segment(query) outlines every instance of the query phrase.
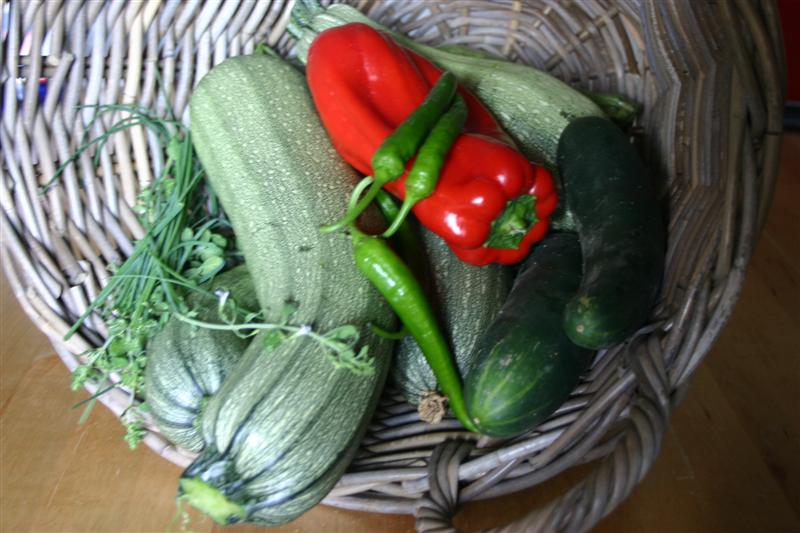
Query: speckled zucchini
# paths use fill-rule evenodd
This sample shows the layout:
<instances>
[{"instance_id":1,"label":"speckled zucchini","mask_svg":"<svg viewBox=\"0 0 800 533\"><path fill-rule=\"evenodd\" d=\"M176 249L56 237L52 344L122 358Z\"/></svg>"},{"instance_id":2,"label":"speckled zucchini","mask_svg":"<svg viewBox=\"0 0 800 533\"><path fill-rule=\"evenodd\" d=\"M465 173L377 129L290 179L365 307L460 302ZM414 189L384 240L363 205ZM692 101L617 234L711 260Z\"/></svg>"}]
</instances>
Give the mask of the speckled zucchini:
<instances>
[{"instance_id":1,"label":"speckled zucchini","mask_svg":"<svg viewBox=\"0 0 800 533\"><path fill-rule=\"evenodd\" d=\"M320 355L315 342L307 337L293 338L270 351L263 348L263 336L257 336L221 389L208 404L202 423L208 448L184 473L181 479L181 489L190 499L210 492L226 504L201 508L220 523L248 522L264 525L277 525L291 521L317 503L326 495L345 471L358 447L381 392L389 364L389 357L377 358L375 372L369 376L357 375L345 368L335 369Z\"/></svg>"},{"instance_id":2,"label":"speckled zucchini","mask_svg":"<svg viewBox=\"0 0 800 533\"><path fill-rule=\"evenodd\" d=\"M267 320L273 322L280 319L288 301L297 305L293 320L300 323L314 322L322 330L365 318L365 312L383 308L379 296L353 265L350 238L344 232L320 233L319 226L342 217L351 191L360 178L337 154L318 118L303 76L296 68L278 57L261 54L231 58L213 68L194 90L190 111L193 142L211 184L233 225L238 246L253 277L256 295ZM372 208L362 219L363 223L383 224L378 212Z\"/></svg>"},{"instance_id":3,"label":"speckled zucchini","mask_svg":"<svg viewBox=\"0 0 800 533\"><path fill-rule=\"evenodd\" d=\"M195 89L191 104L192 131L197 153L230 220L254 282L255 292L268 323L283 319L287 306L296 309L289 319L293 325L306 325L319 334L343 325L353 325L360 332L360 345L368 347L375 369L369 376L333 366L327 348L307 334L295 335L271 348L265 346L265 333L255 338L244 356L204 411L202 424L206 449L181 477L180 494L220 523L251 522L268 525L288 523L325 497L352 459L384 383L391 355L391 343L371 333L369 323L394 329L394 318L388 306L354 264L350 239L343 233L320 234L319 226L341 217L357 177L334 150L316 114L302 74L277 56L259 55L231 58L213 68Z\"/></svg>"},{"instance_id":4,"label":"speckled zucchini","mask_svg":"<svg viewBox=\"0 0 800 533\"><path fill-rule=\"evenodd\" d=\"M200 426L200 417L207 401L219 388L231 369L240 358L250 341L231 332L214 330L191 325L172 317L163 329L150 340L147 350L148 360L145 375L145 394L149 411L162 434L173 443L187 450L197 452L204 447ZM219 290L227 290L234 301L241 307L257 310L252 281L246 268L243 264L219 275L203 289L209 293ZM215 323L220 322L217 298L204 292L189 295L186 305L198 313L198 319Z\"/></svg>"}]
</instances>

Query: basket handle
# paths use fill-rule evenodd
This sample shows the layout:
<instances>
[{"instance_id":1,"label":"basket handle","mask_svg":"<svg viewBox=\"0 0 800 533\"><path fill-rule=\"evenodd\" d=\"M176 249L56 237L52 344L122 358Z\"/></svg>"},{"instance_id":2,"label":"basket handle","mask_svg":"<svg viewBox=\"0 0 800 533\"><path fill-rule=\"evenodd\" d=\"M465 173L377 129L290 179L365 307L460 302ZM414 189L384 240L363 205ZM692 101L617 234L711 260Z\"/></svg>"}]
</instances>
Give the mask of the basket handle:
<instances>
[{"instance_id":1,"label":"basket handle","mask_svg":"<svg viewBox=\"0 0 800 533\"><path fill-rule=\"evenodd\" d=\"M587 530L612 511L644 477L657 457L667 426L667 418L659 401L644 395L638 395L631 407L627 420L612 450L601 460L590 474L564 495L540 509L536 509L518 521L488 530L492 533L508 533L515 531L579 532ZM415 513L417 530L421 533L459 533L452 520L458 509L458 469L471 450L472 444L462 441L447 440L435 448L428 466L429 489L420 500Z\"/></svg>"},{"instance_id":2,"label":"basket handle","mask_svg":"<svg viewBox=\"0 0 800 533\"><path fill-rule=\"evenodd\" d=\"M473 447L468 441L446 440L435 447L428 466L429 489L421 499L415 512L416 528L420 533L457 533L451 521L457 510L459 490L458 483L458 470L462 462L469 454Z\"/></svg>"}]
</instances>

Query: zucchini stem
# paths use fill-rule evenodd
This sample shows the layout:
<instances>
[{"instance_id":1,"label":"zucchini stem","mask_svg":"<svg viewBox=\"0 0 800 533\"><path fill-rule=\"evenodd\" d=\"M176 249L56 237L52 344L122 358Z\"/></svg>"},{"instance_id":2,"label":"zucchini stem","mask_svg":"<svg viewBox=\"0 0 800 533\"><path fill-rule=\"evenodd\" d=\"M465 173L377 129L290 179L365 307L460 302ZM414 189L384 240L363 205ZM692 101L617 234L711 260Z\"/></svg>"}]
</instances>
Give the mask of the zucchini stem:
<instances>
[{"instance_id":1,"label":"zucchini stem","mask_svg":"<svg viewBox=\"0 0 800 533\"><path fill-rule=\"evenodd\" d=\"M192 506L211 517L217 524L228 525L243 521L247 516L244 507L231 501L218 489L197 478L185 478L180 480L179 489L182 497Z\"/></svg>"}]
</instances>

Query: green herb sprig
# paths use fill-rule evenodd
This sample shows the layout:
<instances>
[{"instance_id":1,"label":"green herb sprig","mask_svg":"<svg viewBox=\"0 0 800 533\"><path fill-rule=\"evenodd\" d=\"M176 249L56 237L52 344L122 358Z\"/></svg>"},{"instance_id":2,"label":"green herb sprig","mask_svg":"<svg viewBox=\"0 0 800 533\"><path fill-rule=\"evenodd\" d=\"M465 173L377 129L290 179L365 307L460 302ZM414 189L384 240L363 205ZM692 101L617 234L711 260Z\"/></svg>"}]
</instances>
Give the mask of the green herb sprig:
<instances>
[{"instance_id":1,"label":"green herb sprig","mask_svg":"<svg viewBox=\"0 0 800 533\"><path fill-rule=\"evenodd\" d=\"M286 341L305 336L315 341L325 348L325 356L336 369L346 369L358 375L371 375L374 371L374 362L369 355L366 344L356 351L360 337L359 328L350 324L339 326L325 332L315 331L311 325L290 325L290 320L296 309L296 304L289 302L285 303L280 323L263 323L261 313L254 313L238 307L224 294L218 294L221 304L217 312L224 323L213 323L200 320L174 309L172 316L179 320L195 326L222 331L230 331L252 335L261 330L269 331L264 340L265 350L273 350ZM225 310L229 305L231 310Z\"/></svg>"},{"instance_id":2,"label":"green herb sprig","mask_svg":"<svg viewBox=\"0 0 800 533\"><path fill-rule=\"evenodd\" d=\"M140 193L135 210L145 230L145 236L136 243L131 254L121 265L109 265L111 276L103 289L65 335L65 340L76 333L90 315L97 312L105 323L108 334L102 346L83 354L83 363L73 371L71 386L76 390L88 381L111 382L132 392L132 407L143 392L146 341L162 328L174 310L190 313L184 299L185 295L213 277L235 258L228 222L222 216L213 193L203 186L203 171L194 151L188 129L177 120L158 116L152 111L128 105L94 105L95 111L90 126L104 114L122 112L128 116L112 124L105 133L82 143L68 161L61 166L45 189L50 187L68 164L87 150L95 150L95 163L101 149L113 134L135 126L145 127L154 133L166 156L164 167L152 184ZM139 423L128 424L127 441L133 445L145 434ZM95 404L94 399L87 403L87 412Z\"/></svg>"}]
</instances>

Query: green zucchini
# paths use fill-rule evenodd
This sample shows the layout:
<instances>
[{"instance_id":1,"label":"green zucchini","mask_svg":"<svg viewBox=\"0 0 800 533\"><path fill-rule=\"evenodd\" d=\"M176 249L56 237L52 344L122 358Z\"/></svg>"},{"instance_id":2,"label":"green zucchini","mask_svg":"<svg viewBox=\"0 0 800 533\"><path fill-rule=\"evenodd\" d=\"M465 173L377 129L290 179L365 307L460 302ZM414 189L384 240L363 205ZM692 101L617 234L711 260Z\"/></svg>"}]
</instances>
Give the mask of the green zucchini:
<instances>
[{"instance_id":1,"label":"green zucchini","mask_svg":"<svg viewBox=\"0 0 800 533\"><path fill-rule=\"evenodd\" d=\"M468 413L481 433L495 437L509 437L531 430L553 413L567 398L578 382L580 374L590 365L593 352L573 344L562 329L563 313L567 302L575 293L581 281L581 253L577 235L569 233L555 233L540 242L525 262L502 309L479 342L472 357L474 362L465 379L464 392Z\"/></svg>"},{"instance_id":2,"label":"green zucchini","mask_svg":"<svg viewBox=\"0 0 800 533\"><path fill-rule=\"evenodd\" d=\"M369 323L388 329L395 327L391 310L354 264L351 241L342 233L320 234L319 226L342 216L357 175L336 154L317 116L303 76L289 64L274 55L232 57L212 69L196 87L190 108L195 149L232 225L254 283L255 292L267 322L286 321L308 327L316 336L301 331L276 344L275 332L258 335L204 411L202 426L206 449L181 477L180 492L189 502L222 523L239 522L278 524L290 521L322 499L350 463L386 378L392 343L371 333ZM318 340L329 330L344 327L357 332L361 343L368 348L375 370L369 375L332 365L329 343L340 339L331 333L326 346Z\"/></svg>"},{"instance_id":3,"label":"green zucchini","mask_svg":"<svg viewBox=\"0 0 800 533\"><path fill-rule=\"evenodd\" d=\"M250 341L231 332L214 330L191 325L174 317L167 322L164 328L149 341L147 349L148 359L145 375L145 396L149 411L162 434L171 442L187 450L195 452L200 451L204 445L199 423L201 414L208 398L217 392L226 376L241 356ZM218 290L226 290L238 306L248 309L257 309L257 303L253 296L253 284L246 267L241 265L219 275L202 289L208 292L191 294L187 298L187 306L198 313L197 319L210 322L219 322L218 299L210 294Z\"/></svg>"},{"instance_id":4,"label":"green zucchini","mask_svg":"<svg viewBox=\"0 0 800 533\"><path fill-rule=\"evenodd\" d=\"M424 230L423 236L433 287L432 301L438 309L440 320L462 376L470 365L473 349L481 335L498 313L511 287L513 280L513 268L495 264L479 267L467 264L458 259L441 238L429 231ZM390 377L411 404L417 405L426 393L437 390L437 382L419 347L412 337L407 336L397 345Z\"/></svg>"},{"instance_id":5,"label":"green zucchini","mask_svg":"<svg viewBox=\"0 0 800 533\"><path fill-rule=\"evenodd\" d=\"M642 105L620 94L585 91L583 93L594 102L603 110L605 115L621 129L626 130L632 125L634 121L643 109Z\"/></svg>"},{"instance_id":6,"label":"green zucchini","mask_svg":"<svg viewBox=\"0 0 800 533\"><path fill-rule=\"evenodd\" d=\"M559 143L558 160L569 209L574 216L582 248L584 277L579 291L568 303L564 319L564 328L573 342L589 348L600 349L623 341L647 320L657 298L664 270L666 241L666 232L658 198L657 185L626 136L610 120L588 117L576 120L566 128Z\"/></svg>"},{"instance_id":7,"label":"green zucchini","mask_svg":"<svg viewBox=\"0 0 800 533\"><path fill-rule=\"evenodd\" d=\"M603 116L603 111L587 97L551 75L527 65L493 58L481 52L465 53L463 49L436 48L416 42L381 25L347 4L334 4L328 7L311 7L312 2L305 1L296 3L293 13L293 23L289 29L298 40L297 53L299 60L305 61L308 48L319 33L327 29L355 22L367 24L390 35L399 44L420 54L444 70L450 71L490 109L502 127L517 143L520 150L530 160L555 169L558 142L562 132L573 119L585 116Z\"/></svg>"},{"instance_id":8,"label":"green zucchini","mask_svg":"<svg viewBox=\"0 0 800 533\"><path fill-rule=\"evenodd\" d=\"M190 105L190 113L193 143L211 184L233 225L238 246L253 277L256 295L268 322L281 320L288 303L295 309L293 320L298 323L314 323L322 330L363 318L366 309L374 311L380 298L354 266L349 238L344 232L320 233L320 226L343 216L350 193L359 179L355 171L338 156L318 118L303 75L280 57L260 54L230 58L212 69L195 88ZM383 224L374 206L361 219L362 224Z\"/></svg>"},{"instance_id":9,"label":"green zucchini","mask_svg":"<svg viewBox=\"0 0 800 533\"><path fill-rule=\"evenodd\" d=\"M181 490L190 502L206 512L219 523L226 524L242 521L264 525L277 525L291 521L317 503L327 494L344 472L355 454L379 398L389 365L389 357L377 358L375 372L368 376L357 375L345 368L334 369L319 353L313 340L306 337L295 337L270 350L264 348L264 335L256 337L233 372L209 403L201 422L208 448L181 476Z\"/></svg>"}]
</instances>

